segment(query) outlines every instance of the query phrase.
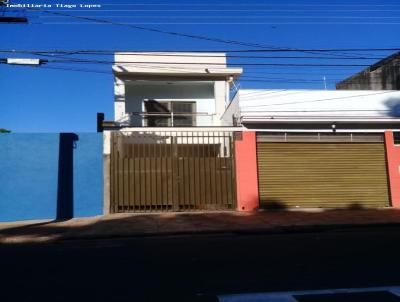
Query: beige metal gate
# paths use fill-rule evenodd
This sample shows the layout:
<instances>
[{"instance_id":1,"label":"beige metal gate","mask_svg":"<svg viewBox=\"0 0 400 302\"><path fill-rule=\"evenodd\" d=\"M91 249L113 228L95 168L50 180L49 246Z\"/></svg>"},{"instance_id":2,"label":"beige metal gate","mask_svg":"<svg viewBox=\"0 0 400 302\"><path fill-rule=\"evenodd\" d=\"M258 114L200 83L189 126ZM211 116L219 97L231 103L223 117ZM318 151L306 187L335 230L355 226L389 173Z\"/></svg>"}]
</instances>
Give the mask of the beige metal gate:
<instances>
[{"instance_id":1,"label":"beige metal gate","mask_svg":"<svg viewBox=\"0 0 400 302\"><path fill-rule=\"evenodd\" d=\"M111 138L111 213L124 212L197 210L212 209L234 209L236 204L233 133L217 131L207 132L161 131L159 132L113 132Z\"/></svg>"},{"instance_id":2,"label":"beige metal gate","mask_svg":"<svg viewBox=\"0 0 400 302\"><path fill-rule=\"evenodd\" d=\"M261 206L267 207L271 205L286 207L326 207L330 208L351 207L366 207L370 208L385 207L390 205L389 200L387 168L383 136L379 134L368 135L362 134L286 134L278 135L259 134L257 148L260 200Z\"/></svg>"}]
</instances>

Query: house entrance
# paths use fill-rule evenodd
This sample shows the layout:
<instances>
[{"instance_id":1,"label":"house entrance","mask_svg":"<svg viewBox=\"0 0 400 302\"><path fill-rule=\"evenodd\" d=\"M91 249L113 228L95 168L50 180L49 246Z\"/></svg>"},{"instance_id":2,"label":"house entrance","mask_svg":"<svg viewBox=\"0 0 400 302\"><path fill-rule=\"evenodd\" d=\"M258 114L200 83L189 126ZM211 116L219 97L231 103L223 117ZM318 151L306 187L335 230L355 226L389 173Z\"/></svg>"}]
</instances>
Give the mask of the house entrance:
<instances>
[{"instance_id":1,"label":"house entrance","mask_svg":"<svg viewBox=\"0 0 400 302\"><path fill-rule=\"evenodd\" d=\"M236 190L234 156L234 133L225 131L142 131L138 132L113 132L111 136L111 194L110 213L133 212L208 210L235 209L236 205Z\"/></svg>"}]
</instances>

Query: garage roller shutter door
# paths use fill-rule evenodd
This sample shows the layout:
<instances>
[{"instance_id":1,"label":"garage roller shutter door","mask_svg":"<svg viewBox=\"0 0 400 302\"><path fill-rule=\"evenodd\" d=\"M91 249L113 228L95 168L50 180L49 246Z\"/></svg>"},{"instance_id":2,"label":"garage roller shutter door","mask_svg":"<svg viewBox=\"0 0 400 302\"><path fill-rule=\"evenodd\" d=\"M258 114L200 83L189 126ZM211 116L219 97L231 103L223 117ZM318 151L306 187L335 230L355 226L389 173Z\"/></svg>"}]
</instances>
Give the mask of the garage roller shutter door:
<instances>
[{"instance_id":1,"label":"garage roller shutter door","mask_svg":"<svg viewBox=\"0 0 400 302\"><path fill-rule=\"evenodd\" d=\"M296 142L257 142L260 199L261 207L271 204L292 207L324 207L333 208L357 206L366 207L384 207L389 206L389 197L385 151L383 143L303 143Z\"/></svg>"}]
</instances>

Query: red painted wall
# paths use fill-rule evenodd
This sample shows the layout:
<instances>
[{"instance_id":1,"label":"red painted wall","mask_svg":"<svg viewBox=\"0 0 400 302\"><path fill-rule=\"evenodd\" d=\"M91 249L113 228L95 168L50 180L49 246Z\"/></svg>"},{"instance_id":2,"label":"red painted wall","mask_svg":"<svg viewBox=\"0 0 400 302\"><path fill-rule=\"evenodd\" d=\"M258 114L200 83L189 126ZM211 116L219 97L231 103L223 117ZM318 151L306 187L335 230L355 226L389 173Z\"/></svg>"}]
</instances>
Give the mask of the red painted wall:
<instances>
[{"instance_id":1,"label":"red painted wall","mask_svg":"<svg viewBox=\"0 0 400 302\"><path fill-rule=\"evenodd\" d=\"M256 141L256 132L245 132L241 132L241 139L237 138L235 142L236 170L237 198L237 209L240 211L251 211L257 209L259 205L258 177L257 166Z\"/></svg>"},{"instance_id":2,"label":"red painted wall","mask_svg":"<svg viewBox=\"0 0 400 302\"><path fill-rule=\"evenodd\" d=\"M385 143L387 159L389 179L391 203L394 208L400 208L400 145L394 145L393 135L393 131L385 131Z\"/></svg>"}]
</instances>

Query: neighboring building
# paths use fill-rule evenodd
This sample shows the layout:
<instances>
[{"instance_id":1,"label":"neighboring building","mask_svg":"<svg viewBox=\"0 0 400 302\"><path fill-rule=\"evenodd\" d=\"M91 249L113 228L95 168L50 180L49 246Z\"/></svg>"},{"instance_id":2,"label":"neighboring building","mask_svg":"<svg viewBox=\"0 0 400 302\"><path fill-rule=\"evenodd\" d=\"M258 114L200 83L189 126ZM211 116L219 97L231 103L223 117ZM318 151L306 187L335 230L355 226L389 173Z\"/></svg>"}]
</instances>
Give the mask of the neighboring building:
<instances>
[{"instance_id":1,"label":"neighboring building","mask_svg":"<svg viewBox=\"0 0 400 302\"><path fill-rule=\"evenodd\" d=\"M391 131L400 131L400 91L337 91L315 90L239 90L239 91L222 118L227 126L233 119L245 129L254 131L256 146L253 157L257 157L258 182L253 186L258 186L258 190L261 207L378 207L385 207L399 203L400 197L397 191L399 186L400 149L395 144Z\"/></svg>"},{"instance_id":2,"label":"neighboring building","mask_svg":"<svg viewBox=\"0 0 400 302\"><path fill-rule=\"evenodd\" d=\"M360 72L336 84L336 88L339 90L400 90L400 52L398 52L382 60Z\"/></svg>"},{"instance_id":3,"label":"neighboring building","mask_svg":"<svg viewBox=\"0 0 400 302\"><path fill-rule=\"evenodd\" d=\"M383 131L387 129L400 129L400 92L394 91L351 91L329 90L273 90L251 89L240 89L222 117L223 125L232 125L232 121L248 129L254 129L266 131L309 131L314 132L318 131L329 132L335 131L348 132Z\"/></svg>"}]
</instances>

